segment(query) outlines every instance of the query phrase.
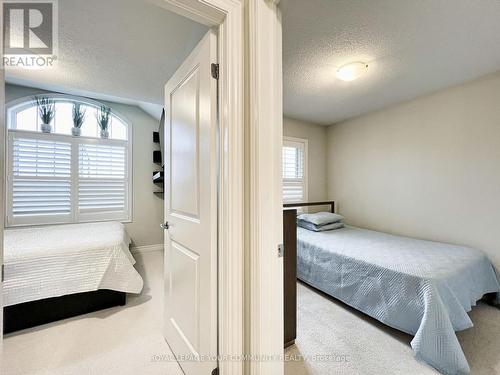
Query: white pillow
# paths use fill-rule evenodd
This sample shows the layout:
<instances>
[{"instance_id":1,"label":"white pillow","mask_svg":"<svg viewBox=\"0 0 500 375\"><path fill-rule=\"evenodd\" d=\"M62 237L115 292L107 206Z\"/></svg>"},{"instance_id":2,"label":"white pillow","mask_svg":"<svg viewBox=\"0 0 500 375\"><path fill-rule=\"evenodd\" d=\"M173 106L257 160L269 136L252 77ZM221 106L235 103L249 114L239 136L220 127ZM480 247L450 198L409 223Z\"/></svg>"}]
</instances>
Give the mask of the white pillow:
<instances>
[{"instance_id":1,"label":"white pillow","mask_svg":"<svg viewBox=\"0 0 500 375\"><path fill-rule=\"evenodd\" d=\"M297 225L308 230L316 232L321 232L335 230L339 229L344 228L344 224L341 222L327 224L320 226L315 225L309 222L304 221L299 219Z\"/></svg>"},{"instance_id":2,"label":"white pillow","mask_svg":"<svg viewBox=\"0 0 500 375\"><path fill-rule=\"evenodd\" d=\"M340 222L345 218L342 216L334 213L326 212L319 212L312 214L302 214L298 216L298 219L304 221L309 222L315 225L320 226Z\"/></svg>"}]
</instances>

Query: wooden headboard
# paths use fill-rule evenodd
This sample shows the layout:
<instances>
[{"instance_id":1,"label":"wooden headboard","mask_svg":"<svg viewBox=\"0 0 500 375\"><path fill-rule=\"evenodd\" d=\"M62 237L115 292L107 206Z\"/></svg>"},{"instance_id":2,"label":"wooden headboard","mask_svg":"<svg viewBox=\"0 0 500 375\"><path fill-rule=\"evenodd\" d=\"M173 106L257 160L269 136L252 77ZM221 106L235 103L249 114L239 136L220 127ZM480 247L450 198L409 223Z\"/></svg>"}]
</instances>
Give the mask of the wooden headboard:
<instances>
[{"instance_id":1,"label":"wooden headboard","mask_svg":"<svg viewBox=\"0 0 500 375\"><path fill-rule=\"evenodd\" d=\"M282 206L285 208L297 208L301 207L318 206L330 206L330 211L335 214L335 202L333 201L325 201L323 202L312 202L292 203L287 203Z\"/></svg>"}]
</instances>

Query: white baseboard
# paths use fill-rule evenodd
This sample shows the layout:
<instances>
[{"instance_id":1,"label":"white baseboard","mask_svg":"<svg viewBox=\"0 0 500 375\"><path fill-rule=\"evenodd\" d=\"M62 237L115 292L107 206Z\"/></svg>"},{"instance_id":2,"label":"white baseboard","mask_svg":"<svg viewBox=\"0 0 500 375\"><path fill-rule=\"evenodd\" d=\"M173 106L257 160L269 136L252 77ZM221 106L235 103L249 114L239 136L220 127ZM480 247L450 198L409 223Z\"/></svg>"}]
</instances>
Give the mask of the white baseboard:
<instances>
[{"instance_id":1,"label":"white baseboard","mask_svg":"<svg viewBox=\"0 0 500 375\"><path fill-rule=\"evenodd\" d=\"M164 245L162 244L153 244L155 245L138 246L134 246L130 248L131 252L134 253L148 253L156 251L163 251L164 247Z\"/></svg>"}]
</instances>

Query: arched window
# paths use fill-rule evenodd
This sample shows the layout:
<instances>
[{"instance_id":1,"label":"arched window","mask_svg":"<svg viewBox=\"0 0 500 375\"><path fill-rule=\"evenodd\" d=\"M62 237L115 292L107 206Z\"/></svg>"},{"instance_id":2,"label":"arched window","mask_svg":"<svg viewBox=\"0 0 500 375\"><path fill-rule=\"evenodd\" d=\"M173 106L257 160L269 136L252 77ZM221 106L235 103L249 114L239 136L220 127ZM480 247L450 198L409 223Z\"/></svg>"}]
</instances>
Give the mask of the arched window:
<instances>
[{"instance_id":1,"label":"arched window","mask_svg":"<svg viewBox=\"0 0 500 375\"><path fill-rule=\"evenodd\" d=\"M43 94L38 97L53 99L55 111L51 133L44 133L40 130L42 122L38 113L35 97L27 97L7 104L8 139L7 150L7 226L85 222L111 220L129 221L131 217L131 124L111 108L108 139L101 139L96 115L101 104L92 100L56 94ZM73 119L72 112L74 103L80 104L86 115L79 136L72 136Z\"/></svg>"},{"instance_id":2,"label":"arched window","mask_svg":"<svg viewBox=\"0 0 500 375\"><path fill-rule=\"evenodd\" d=\"M74 103L80 104L82 108L86 112L85 121L81 128L81 136L99 138L99 129L97 121L97 113L98 109L102 104L93 100L57 94L49 94L47 95L38 95L37 98L48 98L53 100L55 104L55 115L52 124L52 133L56 134L71 135L71 128L73 127L72 114L72 108ZM41 132L41 120L37 111L36 96L19 99L8 104L8 128L14 130L20 130L36 132ZM109 131L109 139L128 140L128 126L126 121L119 115L112 110L111 115Z\"/></svg>"}]
</instances>

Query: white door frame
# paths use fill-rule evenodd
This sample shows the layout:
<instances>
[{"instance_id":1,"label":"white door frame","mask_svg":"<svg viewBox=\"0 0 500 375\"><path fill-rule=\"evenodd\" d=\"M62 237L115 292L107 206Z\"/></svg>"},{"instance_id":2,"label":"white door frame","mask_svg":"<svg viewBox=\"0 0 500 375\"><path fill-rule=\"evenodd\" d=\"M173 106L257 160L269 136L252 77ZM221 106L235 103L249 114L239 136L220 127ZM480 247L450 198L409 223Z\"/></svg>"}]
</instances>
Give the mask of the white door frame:
<instances>
[{"instance_id":1,"label":"white door frame","mask_svg":"<svg viewBox=\"0 0 500 375\"><path fill-rule=\"evenodd\" d=\"M248 169L247 177L249 189L246 203L249 208L246 214L247 241L245 266L247 271L247 311L249 318L246 322L245 335L248 351L252 356L257 354L275 357L270 361L263 360L247 362L248 374L283 374L284 368L282 358L284 352L283 311L283 259L278 257L278 245L283 242L282 162L283 113L282 104L282 40L281 17L277 4L280 0L250 0L247 2L248 12L247 29L248 47L246 63L248 67L248 93L247 108L248 128L245 141L247 147L246 162Z\"/></svg>"},{"instance_id":2,"label":"white door frame","mask_svg":"<svg viewBox=\"0 0 500 375\"><path fill-rule=\"evenodd\" d=\"M218 57L220 74L219 87L219 121L220 143L219 219L218 262L218 338L219 372L224 375L243 375L243 362L239 360L231 361L223 358L234 356L239 359L244 354L243 339L243 308L243 284L244 280L243 267L243 212L244 150L243 144L244 138L244 69L243 65L244 51L243 41L244 13L243 3L237 0L159 0L170 10L211 27L219 27L218 44Z\"/></svg>"},{"instance_id":3,"label":"white door frame","mask_svg":"<svg viewBox=\"0 0 500 375\"><path fill-rule=\"evenodd\" d=\"M278 256L278 246L282 241L282 197L281 166L282 140L282 74L281 19L278 7L279 0L160 0L168 9L211 27L219 26L219 59L221 78L219 89L221 146L221 168L219 220L219 339L220 373L226 375L252 374L259 375L283 375L283 262ZM243 356L248 356L247 361L223 359Z\"/></svg>"},{"instance_id":4,"label":"white door frame","mask_svg":"<svg viewBox=\"0 0 500 375\"><path fill-rule=\"evenodd\" d=\"M219 27L219 60L221 77L219 87L220 135L221 139L219 229L219 335L220 375L256 374L283 375L283 310L282 259L278 258L277 245L282 242L281 154L282 134L281 20L277 5L280 0L150 0L184 16L211 27ZM5 129L2 116L0 120L0 133L2 148L5 141ZM0 218L4 217L3 207L0 203ZM3 99L0 105L0 115L5 104ZM241 360L243 355L251 356L245 361ZM5 77L0 77L2 89ZM0 243L0 261L3 254ZM0 224L0 241L3 230Z\"/></svg>"}]
</instances>

